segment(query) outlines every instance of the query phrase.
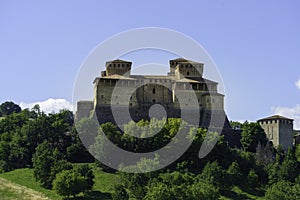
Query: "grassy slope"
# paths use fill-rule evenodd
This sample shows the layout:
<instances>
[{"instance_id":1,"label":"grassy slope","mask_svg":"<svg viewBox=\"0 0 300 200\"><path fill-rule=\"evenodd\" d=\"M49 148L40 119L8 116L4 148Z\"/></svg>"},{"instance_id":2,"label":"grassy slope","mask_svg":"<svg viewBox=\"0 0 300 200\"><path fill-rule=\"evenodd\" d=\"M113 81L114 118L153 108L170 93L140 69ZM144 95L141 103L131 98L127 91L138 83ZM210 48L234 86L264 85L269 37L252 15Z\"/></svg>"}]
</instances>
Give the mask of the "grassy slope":
<instances>
[{"instance_id":1,"label":"grassy slope","mask_svg":"<svg viewBox=\"0 0 300 200\"><path fill-rule=\"evenodd\" d=\"M0 185L0 199L3 200L1 199L5 200L3 199L8 200L21 200L22 198L22 194L18 194L18 193L9 188L3 187L5 186Z\"/></svg>"},{"instance_id":2,"label":"grassy slope","mask_svg":"<svg viewBox=\"0 0 300 200\"><path fill-rule=\"evenodd\" d=\"M19 169L12 171L0 174L0 177L4 178L18 184L34 190L42 193L48 197L55 200L61 200L62 198L53 191L52 190L48 190L40 186L39 183L36 182L33 173L33 169L30 169L27 168L23 169Z\"/></svg>"},{"instance_id":3,"label":"grassy slope","mask_svg":"<svg viewBox=\"0 0 300 200\"><path fill-rule=\"evenodd\" d=\"M42 193L46 196L54 200L61 200L63 199L52 190L48 190L40 186L35 180L33 173L33 169L30 169L26 168L24 169L18 169L13 171L0 174L0 177L4 178L18 184L34 190ZM98 169L94 169L95 175L95 184L93 189L94 191L88 195L88 198L80 198L83 199L110 199L110 193L112 193L112 189L114 181L116 181L116 177L117 175L106 173L105 173ZM12 191L8 191L6 188L7 191L2 191L0 187L0 194L5 194L5 198L8 199L9 196L12 196L12 199L17 199L17 194ZM1 195L0 198L1 200Z\"/></svg>"}]
</instances>

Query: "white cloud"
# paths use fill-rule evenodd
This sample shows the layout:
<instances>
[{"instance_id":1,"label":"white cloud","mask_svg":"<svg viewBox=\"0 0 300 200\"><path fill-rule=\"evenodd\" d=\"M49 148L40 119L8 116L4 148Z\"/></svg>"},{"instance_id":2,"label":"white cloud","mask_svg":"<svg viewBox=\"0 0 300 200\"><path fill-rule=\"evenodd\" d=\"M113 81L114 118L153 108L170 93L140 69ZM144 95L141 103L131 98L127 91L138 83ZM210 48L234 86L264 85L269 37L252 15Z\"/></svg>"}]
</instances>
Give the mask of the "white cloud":
<instances>
[{"instance_id":1,"label":"white cloud","mask_svg":"<svg viewBox=\"0 0 300 200\"><path fill-rule=\"evenodd\" d=\"M284 116L290 118L294 119L294 129L299 130L300 130L300 104L299 104L294 107L284 107L278 106L272 107L272 112L274 115L276 114Z\"/></svg>"},{"instance_id":2,"label":"white cloud","mask_svg":"<svg viewBox=\"0 0 300 200\"><path fill-rule=\"evenodd\" d=\"M22 109L28 108L30 109L36 105L37 104L40 106L41 110L45 112L46 113L50 113L54 112L54 113L58 112L63 109L71 110L72 112L73 108L73 105L68 101L64 99L54 99L50 98L50 99L43 101L39 102L29 103L22 102L19 104Z\"/></svg>"},{"instance_id":3,"label":"white cloud","mask_svg":"<svg viewBox=\"0 0 300 200\"><path fill-rule=\"evenodd\" d=\"M299 90L300 88L300 77L298 81L297 80L295 84L298 88Z\"/></svg>"}]
</instances>

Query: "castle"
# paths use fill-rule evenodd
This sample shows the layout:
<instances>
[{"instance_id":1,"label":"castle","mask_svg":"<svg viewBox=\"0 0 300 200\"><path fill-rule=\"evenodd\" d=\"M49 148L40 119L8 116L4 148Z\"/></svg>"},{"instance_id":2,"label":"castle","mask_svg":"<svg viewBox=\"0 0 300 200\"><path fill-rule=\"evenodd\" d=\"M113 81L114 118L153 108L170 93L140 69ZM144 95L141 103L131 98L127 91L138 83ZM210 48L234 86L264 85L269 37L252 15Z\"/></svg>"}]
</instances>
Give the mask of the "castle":
<instances>
[{"instance_id":1,"label":"castle","mask_svg":"<svg viewBox=\"0 0 300 200\"><path fill-rule=\"evenodd\" d=\"M231 129L224 110L224 95L219 93L217 89L218 83L204 78L203 73L204 64L199 62L192 61L181 58L177 58L169 61L170 72L165 76L143 75L131 75L131 69L132 63L124 60L115 60L106 62L106 70L101 72L101 76L94 79L94 101L79 101L77 104L77 117L89 116L91 111L96 115L100 123L110 122L114 122L114 117L111 110L111 105L119 109L118 115L122 115L126 109L130 112L131 118L135 121L142 119L149 119L148 112L151 106L155 104L159 104L165 108L168 117L180 118L182 109L191 109L191 105L199 107L199 126L204 128L211 127L226 128ZM129 98L125 98L126 95L121 93L114 94L113 91L116 87L123 88L119 91L133 91ZM185 97L184 104L177 99L177 96ZM226 120L224 124L218 124L222 117ZM212 114L217 117L212 120ZM126 120L121 123L128 123Z\"/></svg>"},{"instance_id":2,"label":"castle","mask_svg":"<svg viewBox=\"0 0 300 200\"><path fill-rule=\"evenodd\" d=\"M106 62L106 70L101 72L101 76L94 79L94 97L93 101L81 101L77 102L77 108L76 119L89 116L95 116L100 124L108 122L116 123L115 117L122 119L121 124L127 123L131 120L138 121L142 119L149 120L149 110L153 105L158 104L162 106L166 110L167 118L181 118L182 110L186 109L190 109L190 118L194 117L192 114L194 109L199 110L196 116L199 118L197 126L204 128L215 128L221 131L230 146L236 146L240 147L241 130L236 130L232 129L226 115L224 108L224 95L219 93L217 87L219 83L203 78L204 63L191 61L182 58L178 58L169 61L170 72L165 76L141 75L131 75L131 69L132 63L124 60L115 60ZM258 120L258 122L264 130L268 139L276 146L281 145L285 151L293 145L293 121L294 120L276 115ZM117 116L113 116L112 107L116 110ZM129 112L130 118L121 116ZM179 101L177 96L183 97L184 101ZM119 88L118 92L114 93L115 88ZM296 140L299 142L300 135Z\"/></svg>"}]
</instances>

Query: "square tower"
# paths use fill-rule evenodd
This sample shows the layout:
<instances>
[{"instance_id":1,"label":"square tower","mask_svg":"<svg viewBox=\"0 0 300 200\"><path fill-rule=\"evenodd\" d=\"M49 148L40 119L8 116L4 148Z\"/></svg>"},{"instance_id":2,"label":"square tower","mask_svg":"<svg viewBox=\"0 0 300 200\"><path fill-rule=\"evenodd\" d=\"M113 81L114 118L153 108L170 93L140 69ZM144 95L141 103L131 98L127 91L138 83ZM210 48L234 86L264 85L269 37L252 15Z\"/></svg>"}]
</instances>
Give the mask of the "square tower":
<instances>
[{"instance_id":1,"label":"square tower","mask_svg":"<svg viewBox=\"0 0 300 200\"><path fill-rule=\"evenodd\" d=\"M291 119L281 116L277 115L276 115L269 117L258 120L258 122L264 130L266 134L268 139L272 142L275 147L281 145L284 150L288 150L289 147L292 147L293 143L293 119Z\"/></svg>"}]
</instances>

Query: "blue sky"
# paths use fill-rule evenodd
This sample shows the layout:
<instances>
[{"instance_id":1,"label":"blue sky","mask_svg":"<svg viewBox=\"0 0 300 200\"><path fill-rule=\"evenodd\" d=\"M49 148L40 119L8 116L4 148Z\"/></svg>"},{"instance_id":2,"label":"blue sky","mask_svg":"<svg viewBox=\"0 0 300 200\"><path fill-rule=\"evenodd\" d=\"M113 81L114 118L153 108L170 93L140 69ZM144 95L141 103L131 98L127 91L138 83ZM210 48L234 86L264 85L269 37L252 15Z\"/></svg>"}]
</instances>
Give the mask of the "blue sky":
<instances>
[{"instance_id":1,"label":"blue sky","mask_svg":"<svg viewBox=\"0 0 300 200\"><path fill-rule=\"evenodd\" d=\"M159 27L171 29L184 33L194 39L206 49L218 67L224 82L226 93L226 111L231 120L255 120L276 113L287 115L296 119L297 128L300 128L300 89L296 83L300 78L300 1L241 1L237 0L197 1L96 1L0 1L0 65L1 69L0 88L0 102L11 100L17 103L27 104L44 101L50 98L55 99L65 99L67 103L72 101L73 84L80 66L91 50L110 36L129 29L145 27ZM168 54L159 55L161 63L167 65L170 58Z\"/></svg>"}]
</instances>

